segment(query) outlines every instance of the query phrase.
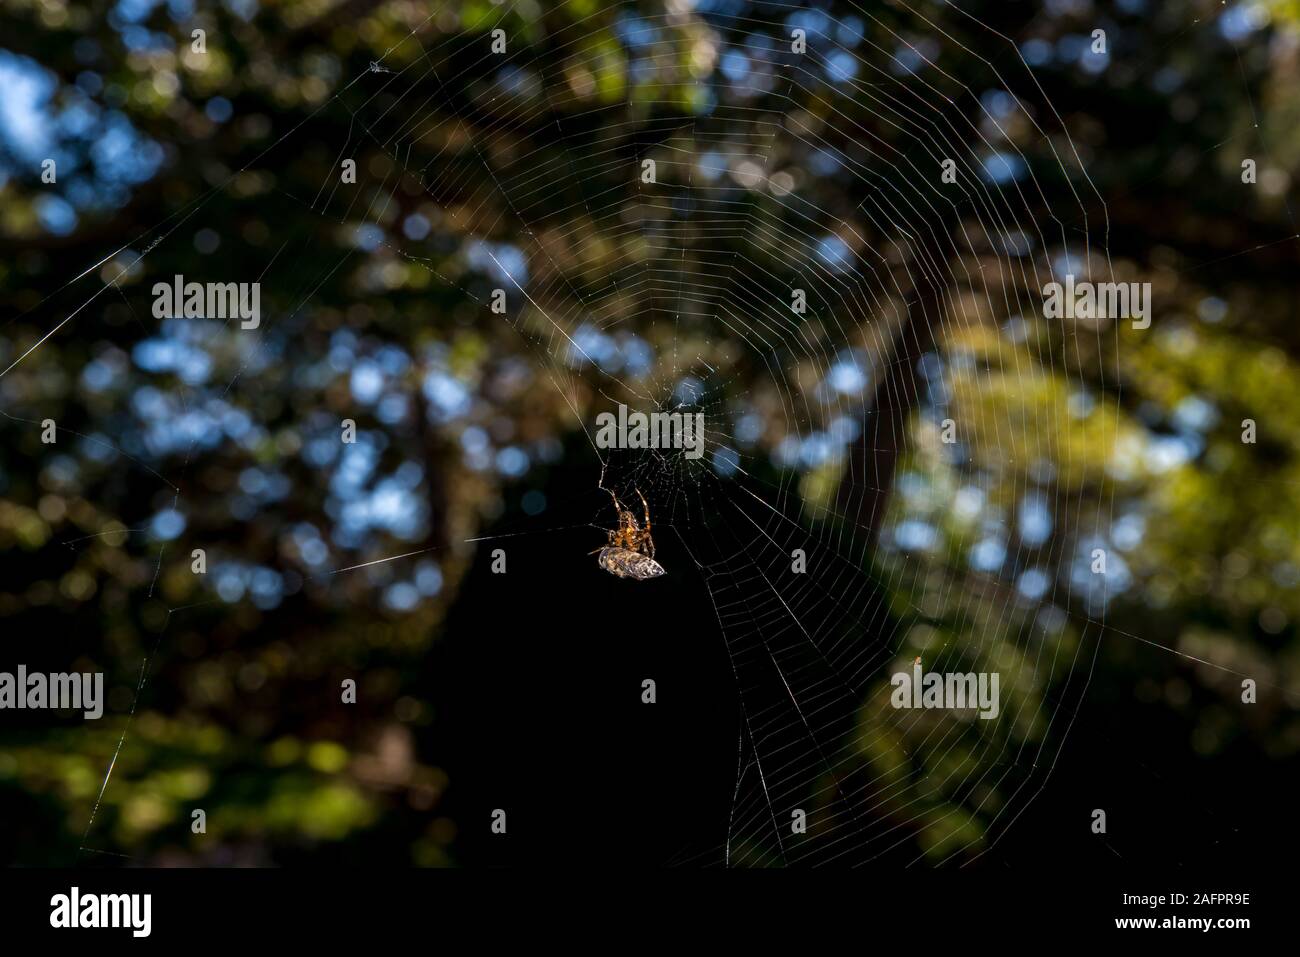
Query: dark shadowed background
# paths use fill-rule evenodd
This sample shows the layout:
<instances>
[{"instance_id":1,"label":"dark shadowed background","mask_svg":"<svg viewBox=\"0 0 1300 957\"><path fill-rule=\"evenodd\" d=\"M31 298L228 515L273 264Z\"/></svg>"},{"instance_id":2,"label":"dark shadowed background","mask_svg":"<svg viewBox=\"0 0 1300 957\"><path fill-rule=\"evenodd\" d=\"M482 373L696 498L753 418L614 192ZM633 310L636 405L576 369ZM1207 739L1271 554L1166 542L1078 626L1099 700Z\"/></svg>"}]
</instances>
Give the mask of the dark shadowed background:
<instances>
[{"instance_id":1,"label":"dark shadowed background","mask_svg":"<svg viewBox=\"0 0 1300 957\"><path fill-rule=\"evenodd\" d=\"M50 712L0 711L0 860L15 865L765 865L826 862L1034 868L1254 862L1290 846L1300 603L1300 425L1296 186L1300 162L1300 9L1292 2L807 3L248 2L1 0L0 42L0 670L104 671L109 698L101 721ZM613 454L608 485L649 498L664 579L639 584L603 574L591 554L616 522L585 427L614 402L703 410L711 428L706 456ZM917 656L941 668L1003 673L1003 721L901 716L888 707L890 671ZM1066 272L1152 284L1152 324L1067 325L1038 317L1040 279ZM178 274L201 281L261 282L262 324L154 317L152 285ZM786 844L792 808L809 812L808 839ZM944 194L938 160L958 158L960 181ZM811 315L790 317L790 288L803 283ZM807 578L788 578L792 548L809 553ZM1095 547L1108 554L1104 585L1087 568ZM792 29L808 36L806 60L789 53ZM495 288L506 290L506 317L488 308Z\"/></svg>"}]
</instances>

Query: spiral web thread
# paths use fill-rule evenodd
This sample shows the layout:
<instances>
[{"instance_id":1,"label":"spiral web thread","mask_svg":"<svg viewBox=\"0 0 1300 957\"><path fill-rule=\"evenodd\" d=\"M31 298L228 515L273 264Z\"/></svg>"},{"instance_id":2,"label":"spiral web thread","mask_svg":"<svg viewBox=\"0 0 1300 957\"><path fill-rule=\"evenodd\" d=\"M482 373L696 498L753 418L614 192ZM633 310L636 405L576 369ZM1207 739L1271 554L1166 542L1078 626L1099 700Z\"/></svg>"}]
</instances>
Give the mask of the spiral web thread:
<instances>
[{"instance_id":1,"label":"spiral web thread","mask_svg":"<svg viewBox=\"0 0 1300 957\"><path fill-rule=\"evenodd\" d=\"M632 17L622 27L633 78L618 95L589 95L608 49L591 45L593 17L576 16L549 37L545 58L515 35L511 5L481 34L439 34L432 16L315 111L347 111L352 132L337 159L376 147L390 159L386 173L344 186L334 168L314 197L278 197L311 208L325 232L342 228L371 238L330 260L280 259L293 237L275 243L260 276L287 305L249 333L228 325L212 335L229 373L222 386L171 390L177 412L271 383L269 356L311 317L313 294L361 256L357 300L381 291L383 266L397 261L427 272L431 286L485 312L497 288L508 298L496 342L526 345L537 387L556 395L591 440L592 471L625 497L638 488L651 501L658 535L675 538L705 581L741 698L735 785L727 830L702 860L730 864L864 862L905 851L918 833L932 860L968 860L993 845L1044 785L1086 687L1103 625L1105 581L1076 574L1080 555L1104 538L1110 514L1104 483L1044 483L1055 524L1047 545L1009 547L996 568L954 574L920 560L930 546L885 513L927 466L950 477L949 492L916 498L938 519L994 483L989 465L972 459L970 435L1034 452L1064 473L1073 468L1077 430L1109 427L1047 403L1002 422L954 399L986 395L989 374L1032 388L1044 369L1106 389L1106 363L1117 342L1113 328L1071 329L1042 319L1042 286L1052 280L1114 277L1086 210L1101 204L1068 137L1014 43L950 5L894 5L879 15L864 5L850 21L774 3L763 16L719 19L712 34L676 12ZM998 671L1003 679L998 718L889 708L888 675L909 668L916 653L927 671ZM706 454L696 462L676 450L609 452L594 443L594 411L621 402L636 410L704 413ZM136 273L198 222L208 201L243 175L293 161L311 120L285 131L238 173L116 254ZM185 479L205 444L197 434L163 455L120 453L186 507ZM462 246L433 249L397 229L398 215L418 202L460 217ZM420 560L432 547L354 554L305 584ZM966 524L947 546L965 554L993 535L1015 540L1006 502ZM171 609L140 669L130 714L147 688L151 662L184 607ZM99 790L82 849L93 852L96 814L132 725L126 722ZM1025 126L1054 162L1031 161L1004 128ZM1047 582L1028 598L1013 577L1029 565L1047 570ZM1012 463L1011 501L1029 493L1033 464ZM12 371L79 316L76 308L4 371ZM609 527L608 501L593 501L592 526ZM492 53L488 29L507 30L507 53ZM937 439L952 406L958 442ZM103 297L127 293L108 281L81 308ZM807 51L791 51L791 30L806 30ZM808 814L807 834L791 831L795 811ZM792 290L805 292L807 313L792 310ZM941 180L944 160L955 162L956 183ZM939 622L952 640L926 645ZM806 572L792 570L796 549L806 556Z\"/></svg>"}]
</instances>

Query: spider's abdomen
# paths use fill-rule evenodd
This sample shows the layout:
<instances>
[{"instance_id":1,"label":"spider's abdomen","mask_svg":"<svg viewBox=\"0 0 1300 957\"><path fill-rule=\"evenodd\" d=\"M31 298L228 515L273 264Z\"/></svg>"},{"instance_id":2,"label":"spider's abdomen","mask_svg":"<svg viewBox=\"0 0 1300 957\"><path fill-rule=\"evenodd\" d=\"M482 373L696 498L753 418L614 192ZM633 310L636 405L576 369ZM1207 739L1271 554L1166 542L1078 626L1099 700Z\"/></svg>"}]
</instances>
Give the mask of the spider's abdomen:
<instances>
[{"instance_id":1,"label":"spider's abdomen","mask_svg":"<svg viewBox=\"0 0 1300 957\"><path fill-rule=\"evenodd\" d=\"M598 563L602 569L618 577L642 580L658 577L665 574L665 569L649 556L626 548L615 546L609 546L601 549L598 555Z\"/></svg>"}]
</instances>

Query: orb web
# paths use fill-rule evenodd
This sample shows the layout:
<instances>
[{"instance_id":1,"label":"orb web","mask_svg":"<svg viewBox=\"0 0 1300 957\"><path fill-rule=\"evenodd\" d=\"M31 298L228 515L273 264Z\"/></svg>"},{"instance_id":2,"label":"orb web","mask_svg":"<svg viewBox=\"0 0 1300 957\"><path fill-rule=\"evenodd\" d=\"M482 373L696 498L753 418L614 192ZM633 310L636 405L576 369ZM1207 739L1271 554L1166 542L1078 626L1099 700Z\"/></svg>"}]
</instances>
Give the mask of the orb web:
<instances>
[{"instance_id":1,"label":"orb web","mask_svg":"<svg viewBox=\"0 0 1300 957\"><path fill-rule=\"evenodd\" d=\"M242 602L269 611L300 589L337 604L379 599L389 611L409 611L430 580L469 560L458 545L491 541L420 504L414 490L439 478L427 450L455 448L517 474L520 445L490 450L482 428L466 439L476 407L517 419L526 435L549 413L587 437L592 528L609 528L609 503L596 484L650 500L657 534L679 544L707 589L741 701L728 825L702 860L730 865L969 861L995 844L1044 784L1086 687L1107 596L1087 557L1107 542L1108 486L1083 449L1113 440L1114 423L1070 391L1105 390L1115 330L1045 320L1041 292L1046 282L1111 275L1088 211L1100 203L1062 125L1013 42L949 5L896 4L846 17L770 3L763 17L619 13L617 49L599 41L577 4L561 4L543 44L507 4L476 30L440 31L431 16L236 171L209 173L210 189L100 265L113 270L87 303L117 298L142 330L132 357L160 380L129 408L87 401L85 441L115 448L100 467L158 485L185 531L159 535L158 518L113 532L150 556L154 580L200 545L217 568L192 601L145 607L158 638L144 651L129 714L147 688L151 660L179 616L236 634ZM164 278L185 258L180 238L217 208L236 220L249 204L273 223L277 208L311 211L318 236L269 235L247 265L268 291L262 325L169 320L152 330L137 280ZM186 485L198 462L220 462L227 445L284 462L289 481L241 471L237 515L276 515L258 560L222 555L220 497ZM890 676L920 659L926 671L998 673L1002 696L996 717L891 707ZM601 448L594 417L621 404L632 410L703 415L704 450ZM468 382L455 330L479 322L494 363L490 381ZM275 186L275 169L297 161L321 172L315 196L292 195ZM86 847L95 846L95 817L132 729L125 722L87 824ZM350 136L323 149L312 138L317 118L347 114ZM339 417L357 419L361 441L339 447ZM36 361L61 322L5 370ZM354 185L339 178L340 163L365 155ZM325 288L349 306L319 310L312 299ZM86 273L44 306L61 309ZM343 358L361 364L340 394ZM625 81L612 80L610 57L628 64Z\"/></svg>"}]
</instances>

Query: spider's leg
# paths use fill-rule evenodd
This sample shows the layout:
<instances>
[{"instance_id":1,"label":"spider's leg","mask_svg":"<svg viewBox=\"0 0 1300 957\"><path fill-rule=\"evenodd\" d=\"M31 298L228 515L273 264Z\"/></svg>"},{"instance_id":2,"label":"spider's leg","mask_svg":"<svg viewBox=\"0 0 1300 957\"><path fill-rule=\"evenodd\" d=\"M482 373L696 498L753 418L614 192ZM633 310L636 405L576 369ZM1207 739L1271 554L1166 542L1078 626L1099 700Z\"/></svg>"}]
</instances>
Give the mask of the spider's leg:
<instances>
[{"instance_id":1,"label":"spider's leg","mask_svg":"<svg viewBox=\"0 0 1300 957\"><path fill-rule=\"evenodd\" d=\"M648 549L648 556L653 560L655 553L653 540L650 534L651 526L651 522L649 514L648 505L643 495L638 488L636 491L643 504L645 520L645 526L641 537Z\"/></svg>"},{"instance_id":2,"label":"spider's leg","mask_svg":"<svg viewBox=\"0 0 1300 957\"><path fill-rule=\"evenodd\" d=\"M616 511L619 515L621 520L622 513L625 511L622 506L615 492L611 489L606 488L605 490L611 497L615 506Z\"/></svg>"}]
</instances>

